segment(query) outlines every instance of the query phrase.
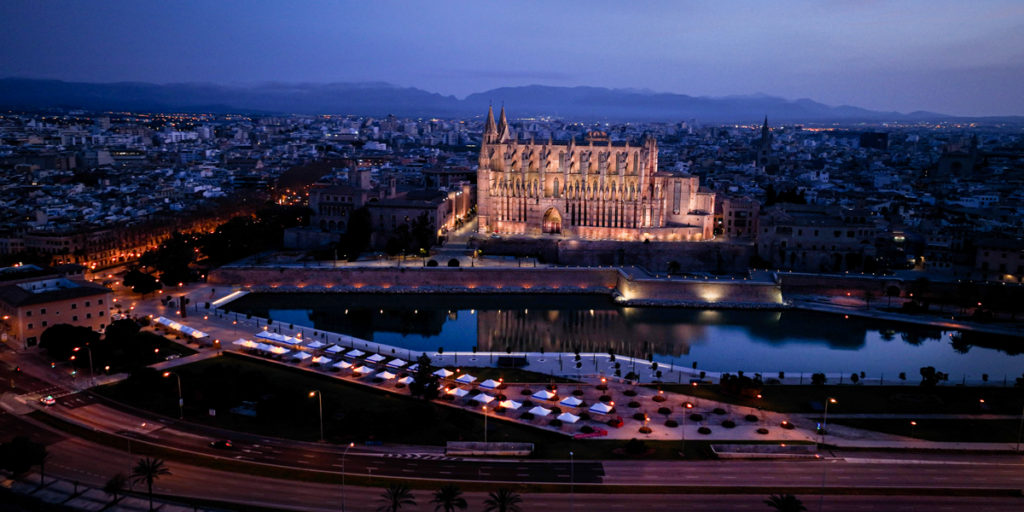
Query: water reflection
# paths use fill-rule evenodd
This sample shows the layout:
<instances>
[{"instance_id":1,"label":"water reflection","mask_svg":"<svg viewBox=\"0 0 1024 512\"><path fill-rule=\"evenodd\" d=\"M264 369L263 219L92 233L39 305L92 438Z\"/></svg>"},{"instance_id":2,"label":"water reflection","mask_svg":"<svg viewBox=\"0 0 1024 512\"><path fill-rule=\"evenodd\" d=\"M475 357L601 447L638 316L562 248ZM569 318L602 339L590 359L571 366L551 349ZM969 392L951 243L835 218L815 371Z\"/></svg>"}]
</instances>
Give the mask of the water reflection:
<instances>
[{"instance_id":1,"label":"water reflection","mask_svg":"<svg viewBox=\"0 0 1024 512\"><path fill-rule=\"evenodd\" d=\"M800 311L709 310L619 307L606 296L578 295L511 295L489 296L465 295L268 295L250 294L228 305L231 310L343 334L417 350L471 350L474 346L483 351L562 351L605 352L675 361L691 359L711 360L729 370L763 364L792 371L822 371L845 365L883 369L906 365L914 372L917 359L941 368L969 370L973 365L983 365L992 372L1007 365L1005 354L1019 354L1019 339L971 333L953 336L931 327Z\"/></svg>"}]
</instances>

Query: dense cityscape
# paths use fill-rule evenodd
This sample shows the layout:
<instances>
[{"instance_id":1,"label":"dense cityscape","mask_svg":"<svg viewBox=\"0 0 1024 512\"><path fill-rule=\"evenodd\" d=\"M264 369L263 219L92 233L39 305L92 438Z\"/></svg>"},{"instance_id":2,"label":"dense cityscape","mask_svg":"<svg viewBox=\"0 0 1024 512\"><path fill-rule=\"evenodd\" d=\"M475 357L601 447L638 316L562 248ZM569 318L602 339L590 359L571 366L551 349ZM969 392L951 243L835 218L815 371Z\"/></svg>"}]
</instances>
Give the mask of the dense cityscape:
<instances>
[{"instance_id":1,"label":"dense cityscape","mask_svg":"<svg viewBox=\"0 0 1024 512\"><path fill-rule=\"evenodd\" d=\"M1024 105L1015 48L1024 11L1011 2L845 5L651 3L622 9L609 3L433 5L341 2L141 4L110 2L0 4L0 507L15 512L288 510L498 512L602 510L1015 510L1024 507L1024 368Z\"/></svg>"}]
</instances>

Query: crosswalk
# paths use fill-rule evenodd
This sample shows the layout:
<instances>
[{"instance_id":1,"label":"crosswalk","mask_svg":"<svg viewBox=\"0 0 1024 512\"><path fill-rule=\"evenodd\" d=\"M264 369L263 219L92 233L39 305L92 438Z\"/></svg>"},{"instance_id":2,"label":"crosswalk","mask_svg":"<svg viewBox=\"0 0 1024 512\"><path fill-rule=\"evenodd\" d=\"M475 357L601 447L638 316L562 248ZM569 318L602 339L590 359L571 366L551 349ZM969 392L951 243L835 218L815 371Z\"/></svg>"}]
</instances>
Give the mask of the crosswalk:
<instances>
[{"instance_id":1,"label":"crosswalk","mask_svg":"<svg viewBox=\"0 0 1024 512\"><path fill-rule=\"evenodd\" d=\"M442 455L415 453L383 453L383 458L401 459L422 460L449 461L460 461L463 459L456 457L450 457Z\"/></svg>"}]
</instances>

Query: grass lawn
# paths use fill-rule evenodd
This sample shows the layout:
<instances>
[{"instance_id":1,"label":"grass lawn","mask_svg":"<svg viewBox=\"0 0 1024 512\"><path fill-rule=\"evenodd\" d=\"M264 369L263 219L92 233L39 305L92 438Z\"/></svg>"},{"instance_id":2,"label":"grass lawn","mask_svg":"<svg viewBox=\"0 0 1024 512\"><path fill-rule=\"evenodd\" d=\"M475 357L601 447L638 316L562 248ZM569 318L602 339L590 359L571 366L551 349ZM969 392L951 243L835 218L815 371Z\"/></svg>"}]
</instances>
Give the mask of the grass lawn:
<instances>
[{"instance_id":1,"label":"grass lawn","mask_svg":"<svg viewBox=\"0 0 1024 512\"><path fill-rule=\"evenodd\" d=\"M807 413L814 412L809 403L814 402L823 403L826 397L835 399L837 403L829 405L829 412L854 414L859 413L873 413L994 414L1019 414L1024 406L1024 389L1009 387L966 387L950 386L924 387L910 384L903 386L802 386L786 385L764 386L761 399L750 399L721 393L718 385L705 385L695 386L662 384L658 387L667 391L734 404L787 413ZM980 402L983 398L988 409L983 411Z\"/></svg>"},{"instance_id":2,"label":"grass lawn","mask_svg":"<svg viewBox=\"0 0 1024 512\"><path fill-rule=\"evenodd\" d=\"M342 443L375 440L398 444L443 445L448 441L483 441L483 416L377 390L336 379L232 354L222 356L178 367L175 371L181 375L187 420L224 429L308 441L319 440L318 399L307 396L312 389L322 391L325 434L329 442ZM578 460L625 458L612 452L624 446L625 441L579 440L530 427L492 418L488 422L488 441L535 443L534 458L565 459L572 450ZM172 380L158 378L150 387L130 380L93 390L117 401L172 417L177 415L177 390ZM648 445L655 450L647 459L678 459L679 442L652 442ZM229 408L239 405L244 400L260 401L258 418L228 412ZM687 458L707 458L707 442L688 441L686 445ZM217 409L217 416L208 416L209 408Z\"/></svg>"},{"instance_id":3,"label":"grass lawn","mask_svg":"<svg viewBox=\"0 0 1024 512\"><path fill-rule=\"evenodd\" d=\"M899 419L829 419L831 423L890 434L911 436L911 421L916 421L917 425L913 427L913 434L915 438L939 442L975 442L996 443L1000 442L1013 443L1017 442L1020 425L1020 420L975 420L931 419L921 420Z\"/></svg>"}]
</instances>

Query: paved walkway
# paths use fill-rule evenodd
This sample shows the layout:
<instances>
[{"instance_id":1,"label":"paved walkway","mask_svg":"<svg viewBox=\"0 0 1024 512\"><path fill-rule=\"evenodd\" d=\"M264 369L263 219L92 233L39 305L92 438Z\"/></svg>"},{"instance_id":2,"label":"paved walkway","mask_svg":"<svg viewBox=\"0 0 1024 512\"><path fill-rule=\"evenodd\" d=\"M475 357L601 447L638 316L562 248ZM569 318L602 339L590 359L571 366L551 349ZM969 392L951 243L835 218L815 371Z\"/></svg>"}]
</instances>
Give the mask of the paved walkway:
<instances>
[{"instance_id":1,"label":"paved walkway","mask_svg":"<svg viewBox=\"0 0 1024 512\"><path fill-rule=\"evenodd\" d=\"M802 309L853 316L937 327L943 330L951 330L972 331L1013 336L1024 336L1024 323L1006 324L986 324L958 321L950 317L941 317L937 315L913 315L883 311L876 309L868 309L861 305L850 305L838 304L834 301L823 297L793 296L786 299L792 300L795 307Z\"/></svg>"}]
</instances>

